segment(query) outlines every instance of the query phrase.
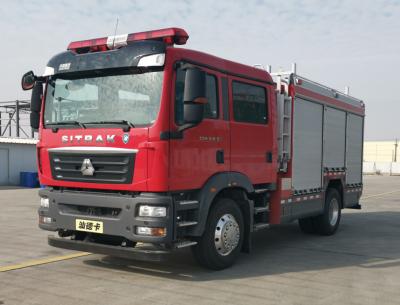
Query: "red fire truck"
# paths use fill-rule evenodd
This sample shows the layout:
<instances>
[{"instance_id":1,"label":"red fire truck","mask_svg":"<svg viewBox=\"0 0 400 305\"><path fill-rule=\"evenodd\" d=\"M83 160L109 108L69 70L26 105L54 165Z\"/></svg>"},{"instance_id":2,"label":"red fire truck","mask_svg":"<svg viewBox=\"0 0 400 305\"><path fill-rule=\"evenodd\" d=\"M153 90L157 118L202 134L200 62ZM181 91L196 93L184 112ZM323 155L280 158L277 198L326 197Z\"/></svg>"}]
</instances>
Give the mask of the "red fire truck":
<instances>
[{"instance_id":1,"label":"red fire truck","mask_svg":"<svg viewBox=\"0 0 400 305\"><path fill-rule=\"evenodd\" d=\"M359 201L362 190L362 156L364 105L362 101L298 75L296 71L276 73L234 62L193 50L174 47L186 43L188 35L182 28L166 29L71 42L66 51L54 56L48 63L43 76L35 76L31 70L22 77L22 89L32 89L31 112L31 126L39 132L37 156L40 183L46 187L40 190L39 228L59 233L47 239L52 246L135 259L157 260L179 248L190 247L201 265L214 269L223 269L233 264L239 253L250 251L252 232L275 225L298 220L301 231L331 236L338 229L342 208L360 208Z\"/></svg>"}]
</instances>

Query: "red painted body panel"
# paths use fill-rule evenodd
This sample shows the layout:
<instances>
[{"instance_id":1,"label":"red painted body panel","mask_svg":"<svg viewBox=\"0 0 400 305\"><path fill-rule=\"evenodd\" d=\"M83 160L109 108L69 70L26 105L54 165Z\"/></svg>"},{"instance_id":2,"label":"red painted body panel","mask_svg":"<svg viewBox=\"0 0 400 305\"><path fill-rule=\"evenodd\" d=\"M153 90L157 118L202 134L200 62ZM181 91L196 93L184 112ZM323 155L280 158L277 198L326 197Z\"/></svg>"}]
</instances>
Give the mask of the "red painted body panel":
<instances>
[{"instance_id":1,"label":"red painted body panel","mask_svg":"<svg viewBox=\"0 0 400 305\"><path fill-rule=\"evenodd\" d=\"M40 152L40 161L42 170L39 173L40 183L44 185L68 187L136 191L168 191L168 163L169 141L160 141L160 130L168 130L169 104L162 101L168 101L171 93L170 88L172 69L167 56L163 81L160 109L157 118L153 125L149 127L139 128L134 128L130 130L130 140L126 145L122 141L122 137L124 133L121 128L90 128L86 129L74 128L60 128L56 134L50 129L43 129L42 118L39 134L39 139L38 148ZM133 180L131 184L114 184L86 183L62 181L53 179L51 173L49 157L47 149L57 147L64 147L67 146L98 146L139 149L135 159L135 164ZM90 143L62 143L61 139L62 135L72 136L86 134L106 136L108 134L116 134L115 143L109 143L99 144L94 142ZM44 105L41 112L43 117Z\"/></svg>"},{"instance_id":2,"label":"red painted body panel","mask_svg":"<svg viewBox=\"0 0 400 305\"><path fill-rule=\"evenodd\" d=\"M277 170L277 161L276 117L274 88L270 85L265 84L248 80L245 80L246 83L261 86L267 89L268 107L268 120L266 125L237 122L233 121L233 111L232 102L230 105L230 115L231 119L230 123L231 139L231 170L245 174L253 184L269 183L276 182ZM243 79L236 77L229 77L230 82L237 80L243 82ZM272 153L272 162L267 162L267 153ZM233 100L232 92L230 92L230 100Z\"/></svg>"},{"instance_id":3,"label":"red painted body panel","mask_svg":"<svg viewBox=\"0 0 400 305\"><path fill-rule=\"evenodd\" d=\"M170 141L170 190L200 189L210 177L220 172L229 171L239 172L248 177L253 184L276 182L276 162L267 163L266 156L267 152L272 152L275 158L277 152L275 126L275 100L272 86L265 83L273 80L266 72L261 70L228 61L212 56L198 52L184 49L172 49L174 61L187 60L197 63L207 72L212 74L219 78L219 119L205 119L200 125L185 131L183 139ZM230 120L225 122L222 118L222 106L221 77L227 77L229 82L236 80L265 87L270 94L268 107L270 119L267 125L240 123L233 121L232 98L231 89L229 93ZM216 150L224 150L225 161L222 165L216 163ZM244 75L250 78L264 79L264 83L229 75ZM171 114L170 119L171 130L176 130L175 118ZM174 94L171 95L171 109L173 108Z\"/></svg>"},{"instance_id":4,"label":"red painted body panel","mask_svg":"<svg viewBox=\"0 0 400 305\"><path fill-rule=\"evenodd\" d=\"M148 149L140 149L136 155L134 175L132 184L110 184L88 183L73 182L57 180L52 179L48 149L57 147L74 146L86 147L97 146L138 149L141 144L147 142L148 138L148 128L139 128L131 129L130 133L130 140L127 145L122 142L122 137L124 133L121 128L89 128L87 129L75 128L73 129L61 129L55 133L50 129L43 129L41 133L41 139L38 145L40 149L40 157L42 168L40 175L40 180L41 184L52 186L58 186L69 187L106 189L125 190L143 191L148 189L147 184L147 175ZM116 134L115 143L99 144L94 142L86 143L83 141L66 144L61 141L61 136L66 135L70 136L77 135L101 135L104 137L108 134Z\"/></svg>"},{"instance_id":5,"label":"red painted body panel","mask_svg":"<svg viewBox=\"0 0 400 305\"><path fill-rule=\"evenodd\" d=\"M170 145L170 153L169 176L170 190L184 190L197 189L201 188L210 177L219 172L228 171L230 166L229 151L230 147L229 122L222 121L222 100L220 80L221 73L217 71L209 69L204 69L208 72L216 76L218 81L219 119L204 119L202 123L195 127L184 131L183 139L171 140ZM203 63L208 62L200 56L194 58L187 55L187 50L181 49L171 49L170 55L174 62L182 60L186 58ZM224 164L216 164L216 150L224 150L225 160ZM170 98L170 109L174 109L175 95L175 78L171 85L173 92ZM170 130L177 130L178 126L175 123L174 111L171 111L170 120Z\"/></svg>"}]
</instances>

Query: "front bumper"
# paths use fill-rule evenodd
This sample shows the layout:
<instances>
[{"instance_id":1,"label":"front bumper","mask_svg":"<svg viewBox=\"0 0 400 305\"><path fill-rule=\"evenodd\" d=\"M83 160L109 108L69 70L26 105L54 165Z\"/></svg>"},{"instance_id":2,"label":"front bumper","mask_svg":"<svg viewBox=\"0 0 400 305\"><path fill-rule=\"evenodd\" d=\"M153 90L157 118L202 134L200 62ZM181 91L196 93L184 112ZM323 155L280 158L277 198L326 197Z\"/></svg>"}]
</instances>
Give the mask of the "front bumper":
<instances>
[{"instance_id":1,"label":"front bumper","mask_svg":"<svg viewBox=\"0 0 400 305\"><path fill-rule=\"evenodd\" d=\"M144 261L160 261L164 260L171 251L170 250L153 247L137 247L133 248L129 247L115 246L108 245L85 241L80 241L50 236L48 238L48 244L55 247L66 249L86 252L90 252L100 254L114 256L123 258Z\"/></svg>"},{"instance_id":2,"label":"front bumper","mask_svg":"<svg viewBox=\"0 0 400 305\"><path fill-rule=\"evenodd\" d=\"M122 195L122 194L85 191L61 190L47 188L39 191L39 196L49 198L49 208L39 207L39 216L51 218L51 223L40 223L39 227L44 230L55 231L61 230L68 231L76 231L76 219L82 219L92 221L101 221L103 224L103 234L108 235L122 237L135 242L139 242L159 244L169 244L173 242L175 238L174 226L175 226L174 208L172 196L166 194L144 193L137 195ZM148 217L142 217L138 216L139 204L162 206L167 207L167 216L162 218ZM140 235L136 234L136 226L153 227L161 227L166 228L166 235L162 237ZM107 213L107 211L112 211L112 213Z\"/></svg>"}]
</instances>

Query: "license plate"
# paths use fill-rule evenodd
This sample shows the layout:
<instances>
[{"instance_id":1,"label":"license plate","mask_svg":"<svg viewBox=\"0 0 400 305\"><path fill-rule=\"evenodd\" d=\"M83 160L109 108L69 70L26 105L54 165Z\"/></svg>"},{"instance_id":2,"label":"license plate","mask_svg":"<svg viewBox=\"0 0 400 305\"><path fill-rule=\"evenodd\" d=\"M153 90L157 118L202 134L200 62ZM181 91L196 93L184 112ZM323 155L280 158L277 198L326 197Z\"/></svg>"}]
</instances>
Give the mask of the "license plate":
<instances>
[{"instance_id":1,"label":"license plate","mask_svg":"<svg viewBox=\"0 0 400 305\"><path fill-rule=\"evenodd\" d=\"M80 219L76 219L76 230L79 231L89 232L96 233L103 233L103 222L97 221L86 220Z\"/></svg>"}]
</instances>

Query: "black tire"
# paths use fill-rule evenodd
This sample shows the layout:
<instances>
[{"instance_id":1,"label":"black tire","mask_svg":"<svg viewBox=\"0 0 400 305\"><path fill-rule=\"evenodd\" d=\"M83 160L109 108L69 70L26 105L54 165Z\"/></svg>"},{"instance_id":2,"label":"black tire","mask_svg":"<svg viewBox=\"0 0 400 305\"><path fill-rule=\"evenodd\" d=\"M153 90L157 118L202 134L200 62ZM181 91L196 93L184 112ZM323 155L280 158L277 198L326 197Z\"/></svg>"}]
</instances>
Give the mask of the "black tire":
<instances>
[{"instance_id":1,"label":"black tire","mask_svg":"<svg viewBox=\"0 0 400 305\"><path fill-rule=\"evenodd\" d=\"M341 198L339 192L335 189L331 188L327 190L325 200L324 213L321 215L314 218L314 224L316 232L321 235L332 235L336 232L340 222L341 216ZM337 211L337 216L332 218L331 208L332 210L333 205L338 206Z\"/></svg>"},{"instance_id":2,"label":"black tire","mask_svg":"<svg viewBox=\"0 0 400 305\"><path fill-rule=\"evenodd\" d=\"M298 220L299 226L302 232L308 234L312 234L316 233L316 229L314 223L314 217L308 217L306 218L300 219Z\"/></svg>"},{"instance_id":3,"label":"black tire","mask_svg":"<svg viewBox=\"0 0 400 305\"><path fill-rule=\"evenodd\" d=\"M226 198L220 198L213 206L210 211L207 221L205 230L202 236L197 241L199 242L192 249L194 256L200 265L209 269L216 270L221 270L233 265L241 250L244 234L244 225L243 216L239 207L233 200ZM217 250L215 234L217 233L217 225L222 220L224 215L231 215L236 222L239 233L239 239L235 248L223 255L220 253L222 249ZM219 229L222 233L225 228L225 227ZM232 224L232 220L228 223ZM231 217L228 221L233 219Z\"/></svg>"}]
</instances>

